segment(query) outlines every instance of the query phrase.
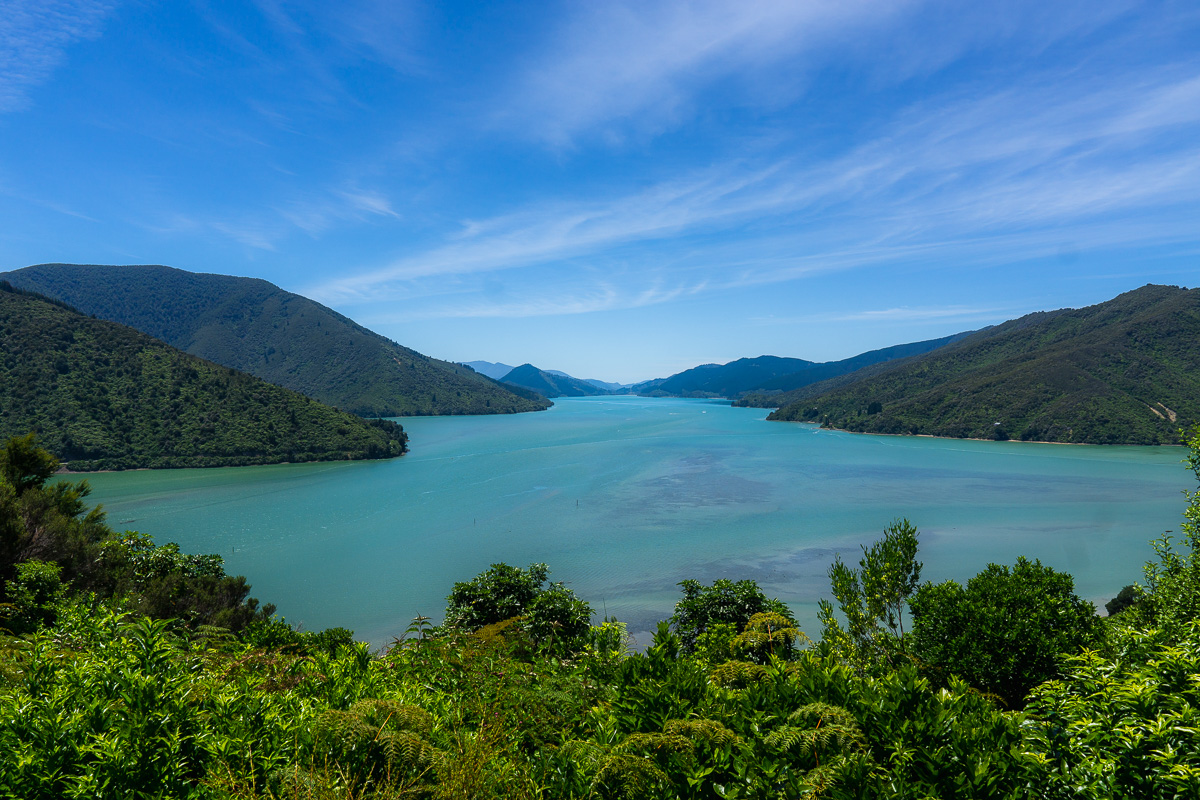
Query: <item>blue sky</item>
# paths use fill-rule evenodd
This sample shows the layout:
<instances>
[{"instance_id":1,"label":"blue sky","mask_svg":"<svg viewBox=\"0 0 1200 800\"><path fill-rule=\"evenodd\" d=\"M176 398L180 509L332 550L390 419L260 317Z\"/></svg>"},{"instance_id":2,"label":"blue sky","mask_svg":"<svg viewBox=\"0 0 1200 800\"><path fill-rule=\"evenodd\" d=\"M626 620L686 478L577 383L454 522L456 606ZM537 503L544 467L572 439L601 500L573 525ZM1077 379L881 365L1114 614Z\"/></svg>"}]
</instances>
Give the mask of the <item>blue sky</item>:
<instances>
[{"instance_id":1,"label":"blue sky","mask_svg":"<svg viewBox=\"0 0 1200 800\"><path fill-rule=\"evenodd\" d=\"M110 2L2 0L0 33L0 270L44 262L159 263L195 271L260 277L320 301L410 347L444 359L527 362L585 377L631 382L705 363L766 354L826 360L990 324L1037 310L1092 304L1149 282L1195 286L1200 269L1200 6L1194 2L924 2L863 0L768 2L247 2Z\"/></svg>"}]
</instances>

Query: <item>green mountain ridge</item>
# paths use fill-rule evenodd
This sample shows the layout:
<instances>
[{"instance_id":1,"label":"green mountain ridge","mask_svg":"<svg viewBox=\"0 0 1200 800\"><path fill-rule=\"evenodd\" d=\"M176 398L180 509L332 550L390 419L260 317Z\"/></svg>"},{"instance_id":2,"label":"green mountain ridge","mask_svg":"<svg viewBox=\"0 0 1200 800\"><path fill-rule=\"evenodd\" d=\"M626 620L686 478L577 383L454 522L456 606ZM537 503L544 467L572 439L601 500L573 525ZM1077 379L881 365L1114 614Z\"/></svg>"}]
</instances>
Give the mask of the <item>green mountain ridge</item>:
<instances>
[{"instance_id":1,"label":"green mountain ridge","mask_svg":"<svg viewBox=\"0 0 1200 800\"><path fill-rule=\"evenodd\" d=\"M974 332L964 332L936 339L898 345L866 352L853 357L837 361L816 363L799 372L787 374L754 387L742 396L734 405L754 407L779 407L776 398L781 393L788 392L809 385L850 373L874 364L882 364L926 353L962 339Z\"/></svg>"},{"instance_id":2,"label":"green mountain ridge","mask_svg":"<svg viewBox=\"0 0 1200 800\"><path fill-rule=\"evenodd\" d=\"M741 358L723 365L713 364L701 365L679 373L644 388L640 386L634 388L646 396L671 396L705 398L732 397L772 379L801 371L813 366L813 362L801 359L765 355L754 358Z\"/></svg>"},{"instance_id":3,"label":"green mountain ridge","mask_svg":"<svg viewBox=\"0 0 1200 800\"><path fill-rule=\"evenodd\" d=\"M164 266L127 266L42 264L0 275L15 286L62 300L86 314L127 325L199 357L252 374L354 414L370 417L505 413L542 410L549 404L537 395L515 392L463 365L437 360L402 346L309 299L284 290L264 280L184 271Z\"/></svg>"},{"instance_id":4,"label":"green mountain ridge","mask_svg":"<svg viewBox=\"0 0 1200 800\"><path fill-rule=\"evenodd\" d=\"M772 356L739 359L725 364L706 364L678 373L667 378L644 382L633 387L634 393L653 397L666 396L708 398L724 397L734 399L737 406L765 407L775 408L780 405L777 398L785 392L855 371L871 364L891 361L931 351L967 336L968 332L925 341L902 344L870 351L840 361L816 362L801 359Z\"/></svg>"},{"instance_id":5,"label":"green mountain ridge","mask_svg":"<svg viewBox=\"0 0 1200 800\"><path fill-rule=\"evenodd\" d=\"M547 398L595 396L606 395L612 393L589 382L563 374L555 374L537 368L528 363L515 368L501 379L503 383L520 387L536 392Z\"/></svg>"},{"instance_id":6,"label":"green mountain ridge","mask_svg":"<svg viewBox=\"0 0 1200 800\"><path fill-rule=\"evenodd\" d=\"M797 390L769 419L820 422L829 427L861 432L921 434L961 438L981 438L1103 444L1178 444L1180 432L1200 420L1200 289L1148 285L1091 307L1034 313L968 336L941 349L892 364L879 365Z\"/></svg>"},{"instance_id":7,"label":"green mountain ridge","mask_svg":"<svg viewBox=\"0 0 1200 800\"><path fill-rule=\"evenodd\" d=\"M393 421L361 419L284 388L182 352L130 327L88 317L60 303L0 282L0 342L5 357L0 362L0 439L36 432L41 444L73 470L226 466L288 462L390 458L406 452L407 435Z\"/></svg>"}]
</instances>

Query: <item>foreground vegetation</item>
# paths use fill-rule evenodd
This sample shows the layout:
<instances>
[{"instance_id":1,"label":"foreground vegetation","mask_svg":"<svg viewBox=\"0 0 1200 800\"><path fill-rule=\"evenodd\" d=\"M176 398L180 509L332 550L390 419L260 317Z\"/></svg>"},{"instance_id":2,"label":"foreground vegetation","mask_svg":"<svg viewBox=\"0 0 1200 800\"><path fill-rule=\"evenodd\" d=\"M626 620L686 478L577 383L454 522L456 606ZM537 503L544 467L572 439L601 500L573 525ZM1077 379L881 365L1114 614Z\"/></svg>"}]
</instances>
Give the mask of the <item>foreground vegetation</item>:
<instances>
[{"instance_id":1,"label":"foreground vegetation","mask_svg":"<svg viewBox=\"0 0 1200 800\"><path fill-rule=\"evenodd\" d=\"M187 354L125 326L88 317L58 303L0 282L0 412L0 439L37 430L44 445L75 471L148 467L199 467L395 457L406 451L407 436L394 421L362 419L283 388Z\"/></svg>"},{"instance_id":2,"label":"foreground vegetation","mask_svg":"<svg viewBox=\"0 0 1200 800\"><path fill-rule=\"evenodd\" d=\"M768 419L819 422L829 427L860 432L1103 444L1176 444L1179 430L1200 421L1200 290L1148 285L1096 306L1033 314L973 334L930 353L893 364L882 364L780 395L745 398L740 404L778 407Z\"/></svg>"},{"instance_id":3,"label":"foreground vegetation","mask_svg":"<svg viewBox=\"0 0 1200 800\"><path fill-rule=\"evenodd\" d=\"M0 275L17 287L51 296L96 317L132 327L198 357L253 375L351 413L366 417L511 413L546 409L550 404L538 394L505 386L462 366L434 359L390 341L324 306L259 279L194 273L162 266L131 266L43 264Z\"/></svg>"},{"instance_id":4,"label":"foreground vegetation","mask_svg":"<svg viewBox=\"0 0 1200 800\"><path fill-rule=\"evenodd\" d=\"M219 557L191 555L107 528L99 511L85 511L86 484L45 483L56 464L28 440L13 440L0 455L0 578L6 635L0 649L0 797L392 798L865 798L1176 798L1200 796L1200 491L1189 494L1181 544L1160 539L1144 585L1123 592L1123 611L1104 621L1074 595L1071 578L1035 562L988 566L964 585L921 583L916 527L898 519L855 565L834 561L820 640L809 642L782 603L765 597L753 581L684 582L682 597L645 652L634 652L620 622L590 623L591 609L538 563L524 569L501 564L451 590L442 627L421 619L379 655L351 641L349 631L297 632L248 597L244 581L224 575ZM1200 430L1191 436L1190 465L1200 479Z\"/></svg>"}]
</instances>

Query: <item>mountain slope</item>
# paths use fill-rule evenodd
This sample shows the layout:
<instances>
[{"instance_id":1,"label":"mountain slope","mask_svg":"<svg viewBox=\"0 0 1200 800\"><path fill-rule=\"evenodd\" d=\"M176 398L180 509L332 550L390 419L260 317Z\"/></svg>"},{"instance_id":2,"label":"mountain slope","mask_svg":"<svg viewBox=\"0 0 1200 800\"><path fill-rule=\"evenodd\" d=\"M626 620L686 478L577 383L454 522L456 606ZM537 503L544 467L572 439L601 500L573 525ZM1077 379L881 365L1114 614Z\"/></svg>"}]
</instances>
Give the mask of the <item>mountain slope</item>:
<instances>
[{"instance_id":1,"label":"mountain slope","mask_svg":"<svg viewBox=\"0 0 1200 800\"><path fill-rule=\"evenodd\" d=\"M926 353L964 338L973 332L966 332L936 339L898 345L866 352L853 357L837 361L816 363L805 369L770 380L750 390L733 405L739 406L760 407L779 407L781 394L842 375L848 374L871 365L897 360Z\"/></svg>"},{"instance_id":2,"label":"mountain slope","mask_svg":"<svg viewBox=\"0 0 1200 800\"><path fill-rule=\"evenodd\" d=\"M390 341L322 305L258 279L193 273L162 266L122 266L43 264L0 275L15 286L57 298L87 314L127 325L190 353L308 395L320 401L363 416L506 413L547 408L541 399L519 396L467 367L433 359Z\"/></svg>"},{"instance_id":3,"label":"mountain slope","mask_svg":"<svg viewBox=\"0 0 1200 800\"><path fill-rule=\"evenodd\" d=\"M541 370L530 364L525 364L514 369L503 378L503 382L532 390L548 398L566 396L571 397L607 395L611 393L588 382L560 373L556 374Z\"/></svg>"},{"instance_id":4,"label":"mountain slope","mask_svg":"<svg viewBox=\"0 0 1200 800\"><path fill-rule=\"evenodd\" d=\"M646 396L712 397L734 397L769 380L813 367L813 362L801 359L772 356L761 356L756 358L743 358L723 365L711 364L702 365L673 375L642 391Z\"/></svg>"},{"instance_id":5,"label":"mountain slope","mask_svg":"<svg viewBox=\"0 0 1200 800\"><path fill-rule=\"evenodd\" d=\"M1200 421L1200 290L1150 285L1095 306L1033 314L981 331L943 348L884 368L870 367L860 373L799 389L793 402L771 415L770 419L820 421L829 426L853 431L1089 443L1178 444L1178 430Z\"/></svg>"},{"instance_id":6,"label":"mountain slope","mask_svg":"<svg viewBox=\"0 0 1200 800\"><path fill-rule=\"evenodd\" d=\"M404 453L407 437L396 423L382 420L364 420L262 380L191 356L133 329L90 317L0 281L0 441L35 430L41 444L74 470L233 465L391 457Z\"/></svg>"}]
</instances>

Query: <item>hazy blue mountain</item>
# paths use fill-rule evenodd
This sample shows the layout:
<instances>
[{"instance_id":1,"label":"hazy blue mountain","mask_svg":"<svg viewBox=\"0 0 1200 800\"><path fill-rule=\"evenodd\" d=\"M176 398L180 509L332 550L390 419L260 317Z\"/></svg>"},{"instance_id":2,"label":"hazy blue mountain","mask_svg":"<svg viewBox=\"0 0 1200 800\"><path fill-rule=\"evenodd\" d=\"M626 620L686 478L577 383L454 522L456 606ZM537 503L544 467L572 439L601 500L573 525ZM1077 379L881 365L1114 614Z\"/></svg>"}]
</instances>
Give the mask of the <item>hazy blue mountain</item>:
<instances>
[{"instance_id":1,"label":"hazy blue mountain","mask_svg":"<svg viewBox=\"0 0 1200 800\"><path fill-rule=\"evenodd\" d=\"M543 370L547 373L558 377L581 381L590 384L607 392L618 392L627 389L630 385L603 381L597 379L577 378L565 372L558 370Z\"/></svg>"},{"instance_id":2,"label":"hazy blue mountain","mask_svg":"<svg viewBox=\"0 0 1200 800\"><path fill-rule=\"evenodd\" d=\"M500 380L506 375L513 370L513 366L498 362L478 361L465 362L465 365L470 367L479 373L495 380Z\"/></svg>"},{"instance_id":3,"label":"hazy blue mountain","mask_svg":"<svg viewBox=\"0 0 1200 800\"><path fill-rule=\"evenodd\" d=\"M623 392L629 389L632 384L624 384L604 381L596 379L581 379L586 382L610 392L619 393Z\"/></svg>"},{"instance_id":4,"label":"hazy blue mountain","mask_svg":"<svg viewBox=\"0 0 1200 800\"><path fill-rule=\"evenodd\" d=\"M1200 421L1200 290L1150 285L1094 306L1031 314L975 333L929 353L895 362L869 366L858 372L801 388L785 396L790 402L771 415L771 419L819 421L831 427L868 432L1109 444L1178 444L1180 431Z\"/></svg>"},{"instance_id":5,"label":"hazy blue mountain","mask_svg":"<svg viewBox=\"0 0 1200 800\"><path fill-rule=\"evenodd\" d=\"M199 274L162 266L126 266L42 264L0 275L17 287L54 297L92 316L127 325L192 354L246 372L347 411L364 416L508 413L543 409L549 404L537 396L522 396L467 367L427 357L364 328L327 307L262 280L211 274Z\"/></svg>"},{"instance_id":6,"label":"hazy blue mountain","mask_svg":"<svg viewBox=\"0 0 1200 800\"><path fill-rule=\"evenodd\" d=\"M514 369L503 378L503 382L535 391L548 398L566 396L571 397L604 395L611 393L587 382L564 374L541 370L530 364L525 364Z\"/></svg>"}]
</instances>

